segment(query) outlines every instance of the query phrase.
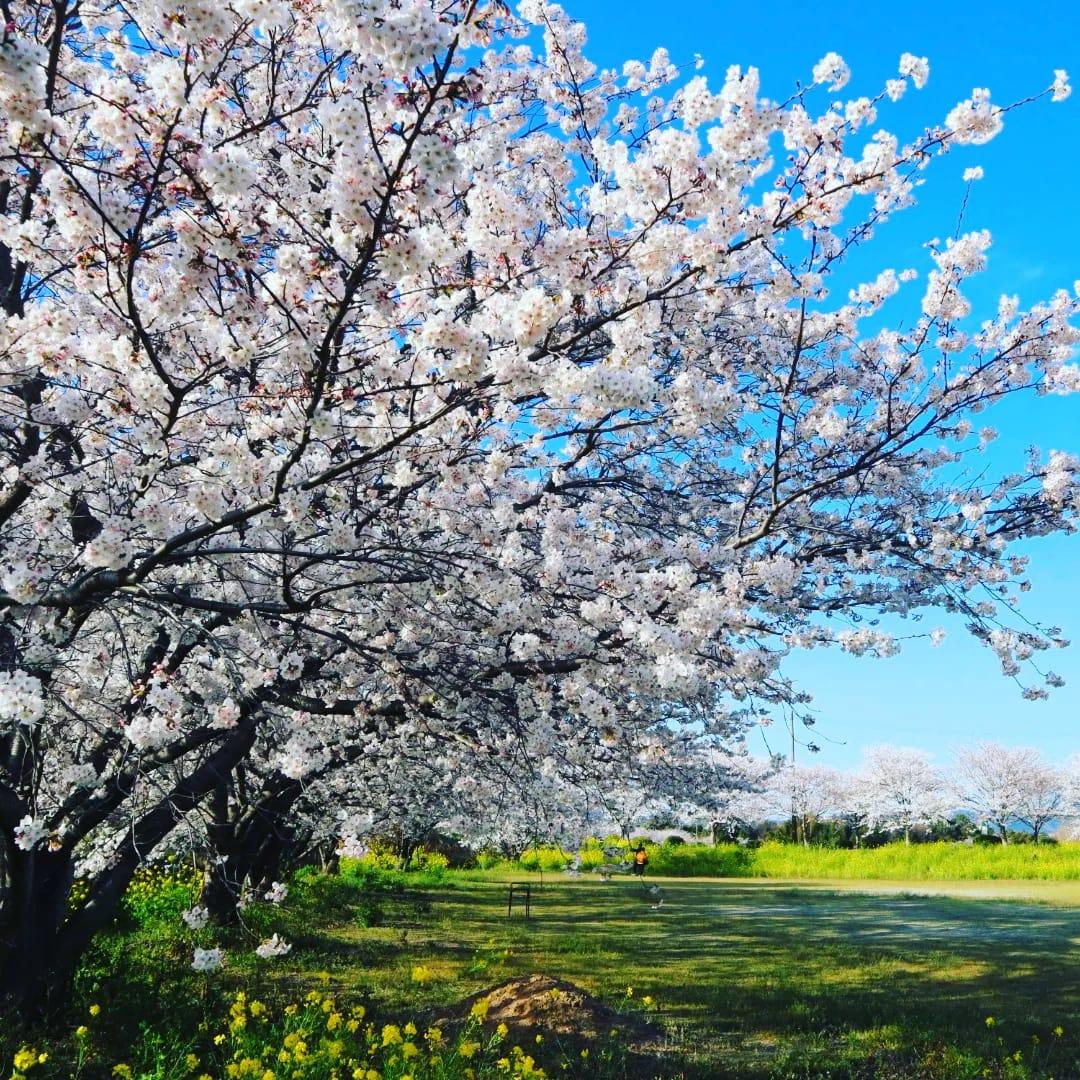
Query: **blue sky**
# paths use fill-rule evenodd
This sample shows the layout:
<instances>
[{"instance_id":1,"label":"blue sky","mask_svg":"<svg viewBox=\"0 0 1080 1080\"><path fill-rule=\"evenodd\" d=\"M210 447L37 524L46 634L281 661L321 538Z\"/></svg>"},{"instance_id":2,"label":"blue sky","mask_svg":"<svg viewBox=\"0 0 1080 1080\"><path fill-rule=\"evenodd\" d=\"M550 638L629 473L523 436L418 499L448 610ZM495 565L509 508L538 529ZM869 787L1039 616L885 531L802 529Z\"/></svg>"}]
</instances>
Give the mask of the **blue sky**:
<instances>
[{"instance_id":1,"label":"blue sky","mask_svg":"<svg viewBox=\"0 0 1080 1080\"><path fill-rule=\"evenodd\" d=\"M696 52L706 60L703 72L718 87L729 64L759 67L764 95L783 99L798 81L808 85L812 66L828 51L839 51L854 72L844 95L874 94L895 72L902 51L929 56L932 74L926 88L880 110L878 124L906 138L942 117L975 86L988 86L997 104L1007 104L1049 86L1055 68L1067 68L1079 90L1062 105L1044 101L1009 114L1002 135L986 146L964 148L935 163L919 196L920 204L883 227L866 250L875 271L886 267L927 269L924 241L953 233L964 189L960 174L969 166L982 165L986 176L972 187L964 229L989 228L994 236L989 268L970 292L979 313L991 314L1001 293L1017 294L1026 305L1080 279L1080 222L1076 198L1080 181L1080 6L1064 2L1002 3L909 2L904 4L834 0L814 6L783 1L751 6L695 0L660 5L654 0L565 0L566 11L589 26L588 56L601 67L619 67L628 58L647 60L656 46L665 45L674 62L691 65ZM1028 546L1033 587L1023 612L1031 619L1061 627L1075 645L1049 655L1050 664L1067 682L1045 702L1025 702L1014 684L1001 676L995 656L966 637L961 625L927 614L922 629L943 625L949 635L940 649L915 640L895 658L881 661L815 652L795 658L789 670L814 697L817 725L807 735L823 748L814 760L844 768L856 764L865 745L887 742L924 747L945 762L955 746L983 738L1038 747L1060 761L1080 751L1080 535L1035 541ZM1019 464L1029 445L1080 452L1080 396L1013 402L979 419L1002 432L991 459L996 470ZM767 736L776 750L789 741L774 727Z\"/></svg>"}]
</instances>

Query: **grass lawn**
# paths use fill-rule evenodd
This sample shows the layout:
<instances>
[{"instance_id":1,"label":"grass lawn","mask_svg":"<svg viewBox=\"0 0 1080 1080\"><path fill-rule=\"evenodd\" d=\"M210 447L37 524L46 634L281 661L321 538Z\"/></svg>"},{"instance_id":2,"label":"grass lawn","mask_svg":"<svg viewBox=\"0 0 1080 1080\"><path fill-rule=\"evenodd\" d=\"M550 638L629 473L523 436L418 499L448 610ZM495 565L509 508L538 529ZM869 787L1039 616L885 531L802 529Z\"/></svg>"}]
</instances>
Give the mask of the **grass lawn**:
<instances>
[{"instance_id":1,"label":"grass lawn","mask_svg":"<svg viewBox=\"0 0 1080 1080\"><path fill-rule=\"evenodd\" d=\"M655 1014L670 1035L672 1075L769 1077L1080 1076L1080 882L947 883L931 887L961 895L925 895L927 884L877 883L857 887L850 883L791 884L753 881L664 880L665 905L654 911L635 881L568 880L559 875L533 876L533 918L506 917L506 881L493 875L454 874L444 885L423 886L381 904L381 925L362 927L346 916L325 925L290 926L298 949L278 967L278 979L299 987L312 982L367 994L376 1006L397 1011L439 1006L512 976L536 972L569 979L610 1001L637 1011L645 994L655 999ZM433 981L419 984L411 977L415 967L427 968Z\"/></svg>"}]
</instances>

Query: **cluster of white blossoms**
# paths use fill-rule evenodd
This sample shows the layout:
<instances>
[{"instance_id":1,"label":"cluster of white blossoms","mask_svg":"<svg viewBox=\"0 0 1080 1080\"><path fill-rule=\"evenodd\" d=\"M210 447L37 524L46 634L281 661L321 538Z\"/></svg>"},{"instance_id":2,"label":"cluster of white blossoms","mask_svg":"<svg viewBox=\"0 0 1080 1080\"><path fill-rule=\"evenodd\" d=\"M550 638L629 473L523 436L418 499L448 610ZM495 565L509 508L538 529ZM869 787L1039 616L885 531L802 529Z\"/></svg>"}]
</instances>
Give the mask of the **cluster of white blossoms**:
<instances>
[{"instance_id":1,"label":"cluster of white blossoms","mask_svg":"<svg viewBox=\"0 0 1080 1080\"><path fill-rule=\"evenodd\" d=\"M46 114L41 107L44 100L44 75L47 56L42 46L32 39L20 36L14 32L5 31L0 46L0 97L4 102L5 117L0 127L9 146L17 147L26 134L40 133L46 126Z\"/></svg>"},{"instance_id":2,"label":"cluster of white blossoms","mask_svg":"<svg viewBox=\"0 0 1080 1080\"><path fill-rule=\"evenodd\" d=\"M956 239L947 238L945 249L932 252L937 268L927 275L927 285L922 304L923 315L947 322L959 320L968 315L971 309L970 301L961 292L959 286L964 279L983 269L986 264L986 252L992 243L989 230L968 233Z\"/></svg>"},{"instance_id":3,"label":"cluster of white blossoms","mask_svg":"<svg viewBox=\"0 0 1080 1080\"><path fill-rule=\"evenodd\" d=\"M833 51L823 57L813 68L813 78L815 83L826 84L831 92L838 92L850 81L851 73L850 69L841 56Z\"/></svg>"},{"instance_id":4,"label":"cluster of white blossoms","mask_svg":"<svg viewBox=\"0 0 1080 1080\"><path fill-rule=\"evenodd\" d=\"M1050 451L1048 464L1043 477L1042 488L1048 499L1055 504L1059 505L1070 499L1080 498L1080 457L1060 451Z\"/></svg>"},{"instance_id":5,"label":"cluster of white blossoms","mask_svg":"<svg viewBox=\"0 0 1080 1080\"><path fill-rule=\"evenodd\" d=\"M0 723L12 724L35 725L43 718L45 705L40 680L24 671L0 671Z\"/></svg>"},{"instance_id":6,"label":"cluster of white blossoms","mask_svg":"<svg viewBox=\"0 0 1080 1080\"><path fill-rule=\"evenodd\" d=\"M41 820L35 819L28 814L14 826L14 840L16 847L24 851L30 851L49 836L49 830L47 824Z\"/></svg>"},{"instance_id":7,"label":"cluster of white blossoms","mask_svg":"<svg viewBox=\"0 0 1080 1080\"><path fill-rule=\"evenodd\" d=\"M260 958L267 959L277 958L288 954L292 948L291 944L282 939L276 933L270 938L262 941L255 951Z\"/></svg>"},{"instance_id":8,"label":"cluster of white blossoms","mask_svg":"<svg viewBox=\"0 0 1080 1080\"><path fill-rule=\"evenodd\" d=\"M226 729L235 727L240 717L240 707L233 698L229 697L211 708L211 723L214 727Z\"/></svg>"},{"instance_id":9,"label":"cluster of white blossoms","mask_svg":"<svg viewBox=\"0 0 1080 1080\"><path fill-rule=\"evenodd\" d=\"M565 293L551 295L542 288L532 287L517 295L512 315L511 325L515 340L519 346L528 346L536 343L554 326L569 306L569 298Z\"/></svg>"},{"instance_id":10,"label":"cluster of white blossoms","mask_svg":"<svg viewBox=\"0 0 1080 1080\"><path fill-rule=\"evenodd\" d=\"M927 57L918 57L910 53L905 53L900 57L899 72L902 76L910 78L916 89L924 88L929 78L930 70L929 62Z\"/></svg>"},{"instance_id":11,"label":"cluster of white blossoms","mask_svg":"<svg viewBox=\"0 0 1080 1080\"><path fill-rule=\"evenodd\" d=\"M279 905L284 902L288 895L288 886L280 882L274 881L264 894L264 899L272 904Z\"/></svg>"},{"instance_id":12,"label":"cluster of white blossoms","mask_svg":"<svg viewBox=\"0 0 1080 1080\"><path fill-rule=\"evenodd\" d=\"M209 922L209 910L201 906L197 906L181 913L182 920L190 930L199 930L205 928Z\"/></svg>"},{"instance_id":13,"label":"cluster of white blossoms","mask_svg":"<svg viewBox=\"0 0 1080 1080\"><path fill-rule=\"evenodd\" d=\"M956 144L984 144L999 134L1003 127L1003 110L991 102L989 88L974 88L970 99L961 102L946 116L945 123Z\"/></svg>"},{"instance_id":14,"label":"cluster of white blossoms","mask_svg":"<svg viewBox=\"0 0 1080 1080\"><path fill-rule=\"evenodd\" d=\"M88 941L142 858L181 835L242 898L265 895L306 837L327 845L356 814L407 834L504 805L508 831L574 832L573 792L589 792L623 816L737 782L721 764L755 711L797 702L784 662L794 648L834 647L883 656L894 646L881 634L823 630L823 611L846 627L962 606L979 641L1015 626L1007 656L1041 692L1054 684L1037 659L1061 635L1028 627L1014 605L1026 582L1009 552L1028 536L1075 528L1072 464L1036 458L1009 472L979 468L971 418L1014 392L1080 390L1078 298L1071 286L1027 310L1009 299L976 322L967 282L986 262L987 231L911 252L929 271L922 311L905 311L908 271L872 264L874 232L911 205L939 155L997 134L1003 113L983 91L905 141L888 130L889 101L927 81L928 61L906 53L898 77L844 100L852 72L831 53L781 102L764 97L757 69L731 67L714 86L695 70L685 78L664 50L603 73L587 57L585 29L553 2L529 0L516 11L484 0L241 0L239 6L132 1L46 21L19 7L0 52L5 185L0 336L0 725L13 748L0 763L0 838L42 849L40 857L87 867L96 901L68 913L69 937ZM0 996L31 963L5 942L34 939L37 967L63 963L40 928L0 943ZM863 282L837 288L837 267L868 266ZM1042 96L1061 100L1069 85L1060 72Z\"/></svg>"},{"instance_id":15,"label":"cluster of white blossoms","mask_svg":"<svg viewBox=\"0 0 1080 1080\"><path fill-rule=\"evenodd\" d=\"M222 948L215 947L206 949L194 948L193 960L191 966L194 971L201 973L212 973L220 970L224 966L225 958Z\"/></svg>"}]
</instances>

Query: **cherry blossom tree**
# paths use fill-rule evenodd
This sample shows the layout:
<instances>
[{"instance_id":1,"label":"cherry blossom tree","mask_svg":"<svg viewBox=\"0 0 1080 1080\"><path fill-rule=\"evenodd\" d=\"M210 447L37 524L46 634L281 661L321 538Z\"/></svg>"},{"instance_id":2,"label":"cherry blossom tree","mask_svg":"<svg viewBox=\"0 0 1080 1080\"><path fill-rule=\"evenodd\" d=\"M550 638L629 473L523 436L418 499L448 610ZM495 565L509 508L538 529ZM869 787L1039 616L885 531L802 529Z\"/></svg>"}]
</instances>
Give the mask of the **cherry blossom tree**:
<instances>
[{"instance_id":1,"label":"cherry blossom tree","mask_svg":"<svg viewBox=\"0 0 1080 1080\"><path fill-rule=\"evenodd\" d=\"M1038 843L1045 827L1062 816L1066 809L1066 777L1064 771L1050 764L1036 751L1021 782L1022 786L1018 817L1018 821L1028 827L1033 835L1034 842Z\"/></svg>"},{"instance_id":2,"label":"cherry blossom tree","mask_svg":"<svg viewBox=\"0 0 1080 1080\"><path fill-rule=\"evenodd\" d=\"M1039 752L1031 748L1009 748L996 743L984 743L957 753L954 774L955 793L979 823L996 831L1002 843L1007 845L1009 829L1017 824L1025 824L1032 830L1036 843L1046 824L1061 814L1065 806L1065 783L1061 773L1047 764Z\"/></svg>"},{"instance_id":3,"label":"cherry blossom tree","mask_svg":"<svg viewBox=\"0 0 1080 1080\"><path fill-rule=\"evenodd\" d=\"M805 765L788 763L771 777L765 789L763 805L764 815L774 818L789 817L793 826L793 839L807 847L819 822L842 812L851 802L846 776L835 769L821 765Z\"/></svg>"},{"instance_id":4,"label":"cherry blossom tree","mask_svg":"<svg viewBox=\"0 0 1080 1080\"><path fill-rule=\"evenodd\" d=\"M1061 637L1015 618L1012 598L1025 570L1012 542L1073 527L1078 461L1062 452L1030 460L999 480L968 466L993 435L972 435L971 417L1012 393L1075 391L1076 298L1063 291L1025 311L1008 297L982 323L971 322L966 282L985 265L990 233L973 231L932 246L916 319L886 324L882 309L919 274L890 268L831 302L829 284L840 261L907 205L935 156L997 135L1007 111L980 89L906 145L876 125L879 110L928 78L927 61L910 55L875 96L836 100L850 73L833 53L785 103L762 98L756 69L730 68L720 86L682 76L665 52L601 73L584 57L585 31L554 4L527 0L514 15L499 0L245 0L219 5L27 3L5 8L0 57L0 541L0 996L28 1014L56 1001L86 944L109 920L138 863L206 805L226 832L247 807L333 775L367 740L425 739L510 765L522 738L559 756L612 739L626 753L666 752L666 715L706 694L755 710L799 698L781 670L790 649L833 646L873 656L898 648L872 618L938 608L961 613L1014 677L1028 664L1030 697L1059 681L1033 662ZM257 758L264 764L246 791L228 779ZM84 900L69 902L76 866L89 875ZM1068 96L1063 72L1045 95Z\"/></svg>"},{"instance_id":5,"label":"cherry blossom tree","mask_svg":"<svg viewBox=\"0 0 1080 1080\"><path fill-rule=\"evenodd\" d=\"M929 824L947 815L953 805L944 775L932 765L930 755L920 750L886 745L870 747L865 751L862 766L851 782L851 808L867 828L902 832L906 843L910 843L911 832L916 827Z\"/></svg>"}]
</instances>

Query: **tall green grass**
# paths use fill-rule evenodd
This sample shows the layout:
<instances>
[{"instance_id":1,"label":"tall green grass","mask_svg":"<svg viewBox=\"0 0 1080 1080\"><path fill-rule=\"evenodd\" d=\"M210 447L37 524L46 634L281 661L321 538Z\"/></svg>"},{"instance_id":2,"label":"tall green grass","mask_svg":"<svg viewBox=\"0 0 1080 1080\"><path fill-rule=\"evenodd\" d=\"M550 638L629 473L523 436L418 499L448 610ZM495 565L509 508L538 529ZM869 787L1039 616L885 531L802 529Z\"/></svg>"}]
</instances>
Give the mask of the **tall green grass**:
<instances>
[{"instance_id":1,"label":"tall green grass","mask_svg":"<svg viewBox=\"0 0 1080 1080\"><path fill-rule=\"evenodd\" d=\"M653 875L684 877L746 877L796 879L905 880L1080 880L1080 843L1047 844L979 845L945 842L906 845L899 842L868 849L830 849L769 842L753 849L734 845L645 845L649 855L648 872ZM517 862L498 864L528 870L558 871L568 866L573 856L557 847L538 847L525 852ZM606 861L599 842L591 841L580 851L580 869L592 872Z\"/></svg>"}]
</instances>

